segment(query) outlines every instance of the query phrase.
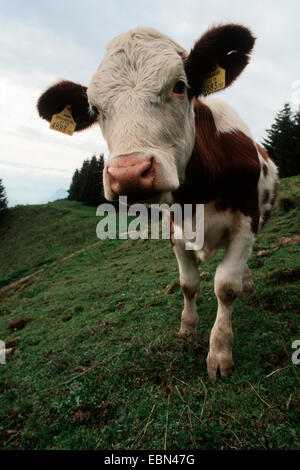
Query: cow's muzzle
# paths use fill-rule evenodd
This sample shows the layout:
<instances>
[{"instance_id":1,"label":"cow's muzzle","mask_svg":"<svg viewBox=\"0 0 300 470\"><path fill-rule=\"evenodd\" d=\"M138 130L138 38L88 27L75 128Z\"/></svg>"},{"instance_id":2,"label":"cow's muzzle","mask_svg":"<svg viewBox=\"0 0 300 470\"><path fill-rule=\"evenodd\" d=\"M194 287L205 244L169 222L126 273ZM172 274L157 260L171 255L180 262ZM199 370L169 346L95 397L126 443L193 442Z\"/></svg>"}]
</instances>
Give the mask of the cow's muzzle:
<instances>
[{"instance_id":1,"label":"cow's muzzle","mask_svg":"<svg viewBox=\"0 0 300 470\"><path fill-rule=\"evenodd\" d=\"M126 195L135 199L147 199L154 190L154 186L156 174L156 164L155 157L151 156L143 158L131 153L130 155L118 156L107 168L108 183L113 193L117 196Z\"/></svg>"}]
</instances>

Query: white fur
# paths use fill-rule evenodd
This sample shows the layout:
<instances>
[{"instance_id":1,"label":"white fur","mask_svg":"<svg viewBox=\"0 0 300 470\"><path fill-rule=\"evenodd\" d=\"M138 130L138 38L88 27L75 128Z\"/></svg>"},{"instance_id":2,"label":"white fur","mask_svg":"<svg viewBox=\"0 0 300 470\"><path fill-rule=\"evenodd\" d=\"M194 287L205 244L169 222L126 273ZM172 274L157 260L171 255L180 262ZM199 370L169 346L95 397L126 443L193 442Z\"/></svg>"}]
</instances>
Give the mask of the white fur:
<instances>
[{"instance_id":1,"label":"white fur","mask_svg":"<svg viewBox=\"0 0 300 470\"><path fill-rule=\"evenodd\" d=\"M186 51L169 38L152 29L138 28L115 38L109 43L106 54L88 88L88 97L91 106L96 106L100 113L99 122L103 135L106 140L110 154L106 164L111 164L117 156L135 153L142 157L155 156L159 166L157 175L164 184L166 192L175 190L183 179L185 167L194 145L194 117L192 105L185 92L184 99L173 99L172 88L179 77L186 82L186 77L182 58L186 55ZM104 180L105 196L111 196L108 186Z\"/></svg>"},{"instance_id":2,"label":"white fur","mask_svg":"<svg viewBox=\"0 0 300 470\"><path fill-rule=\"evenodd\" d=\"M201 98L201 101L211 110L215 123L218 133L230 133L236 131L240 131L252 139L254 139L248 127L240 117L236 111L227 103L217 98L208 96L209 97Z\"/></svg>"}]
</instances>

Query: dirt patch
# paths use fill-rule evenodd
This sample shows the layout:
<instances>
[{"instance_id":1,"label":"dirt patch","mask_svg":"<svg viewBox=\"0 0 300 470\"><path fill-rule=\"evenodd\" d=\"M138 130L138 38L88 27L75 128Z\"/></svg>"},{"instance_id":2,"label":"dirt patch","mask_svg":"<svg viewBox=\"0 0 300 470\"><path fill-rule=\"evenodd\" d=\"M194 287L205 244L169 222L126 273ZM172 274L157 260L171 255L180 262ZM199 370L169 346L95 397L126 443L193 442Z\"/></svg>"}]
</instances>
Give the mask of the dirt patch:
<instances>
[{"instance_id":1,"label":"dirt patch","mask_svg":"<svg viewBox=\"0 0 300 470\"><path fill-rule=\"evenodd\" d=\"M272 281L281 284L297 282L300 280L300 268L296 268L296 269L287 270L283 270L277 271L271 274L269 278Z\"/></svg>"},{"instance_id":2,"label":"dirt patch","mask_svg":"<svg viewBox=\"0 0 300 470\"><path fill-rule=\"evenodd\" d=\"M13 321L9 324L9 329L13 330L19 330L24 328L25 326L30 320L31 319L27 318L23 317L25 318L20 318Z\"/></svg>"},{"instance_id":3,"label":"dirt patch","mask_svg":"<svg viewBox=\"0 0 300 470\"><path fill-rule=\"evenodd\" d=\"M18 338L8 338L5 342L5 346L8 348L12 348L16 346L20 343L20 338L16 337Z\"/></svg>"},{"instance_id":4,"label":"dirt patch","mask_svg":"<svg viewBox=\"0 0 300 470\"><path fill-rule=\"evenodd\" d=\"M293 246L299 244L300 244L300 236L296 236L291 238L289 237L281 237L276 240L279 242L279 245L276 247L277 249L288 246Z\"/></svg>"},{"instance_id":5,"label":"dirt patch","mask_svg":"<svg viewBox=\"0 0 300 470\"><path fill-rule=\"evenodd\" d=\"M92 422L101 427L107 423L108 419L108 413L112 406L109 402L103 401L99 406L95 408L91 408L81 405L77 405L74 409L70 414L72 422L77 425L83 425L88 424Z\"/></svg>"}]
</instances>

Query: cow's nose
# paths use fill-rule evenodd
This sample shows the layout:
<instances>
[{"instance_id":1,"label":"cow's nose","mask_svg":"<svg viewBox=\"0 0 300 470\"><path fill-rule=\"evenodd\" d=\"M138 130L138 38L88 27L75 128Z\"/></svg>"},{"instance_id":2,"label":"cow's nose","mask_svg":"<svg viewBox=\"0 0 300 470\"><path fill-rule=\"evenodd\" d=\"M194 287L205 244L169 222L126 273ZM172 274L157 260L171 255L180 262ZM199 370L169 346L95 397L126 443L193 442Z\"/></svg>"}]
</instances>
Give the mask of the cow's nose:
<instances>
[{"instance_id":1,"label":"cow's nose","mask_svg":"<svg viewBox=\"0 0 300 470\"><path fill-rule=\"evenodd\" d=\"M117 195L143 196L152 191L155 178L155 162L153 157L142 158L134 155L128 156L119 156L114 162L114 164L107 167L108 180L112 191Z\"/></svg>"}]
</instances>

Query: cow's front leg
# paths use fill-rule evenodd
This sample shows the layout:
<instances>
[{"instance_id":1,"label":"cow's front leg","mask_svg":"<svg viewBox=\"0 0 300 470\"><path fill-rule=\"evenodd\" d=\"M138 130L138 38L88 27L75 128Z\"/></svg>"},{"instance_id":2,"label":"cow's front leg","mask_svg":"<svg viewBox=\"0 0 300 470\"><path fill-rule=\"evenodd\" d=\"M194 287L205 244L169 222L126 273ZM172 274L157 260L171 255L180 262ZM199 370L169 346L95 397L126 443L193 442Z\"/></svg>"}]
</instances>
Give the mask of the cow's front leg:
<instances>
[{"instance_id":1,"label":"cow's front leg","mask_svg":"<svg viewBox=\"0 0 300 470\"><path fill-rule=\"evenodd\" d=\"M231 317L235 300L242 289L243 281L243 275L251 250L254 239L254 235L251 231L250 222L247 223L247 218L243 217L240 231L232 236L228 244L224 258L217 268L214 283L214 287L218 302L218 307L216 320L211 332L210 339L209 353L206 360L209 377L212 379L216 378L219 369L221 376L226 376L231 370L233 366L232 352L233 336L231 321Z\"/></svg>"},{"instance_id":2,"label":"cow's front leg","mask_svg":"<svg viewBox=\"0 0 300 470\"><path fill-rule=\"evenodd\" d=\"M199 261L197 260L194 250L185 250L185 243L181 240L174 240L174 250L178 263L180 275L180 284L184 297L184 307L181 318L181 326L179 332L182 335L196 334L198 322L198 316L196 308L196 299L199 289L199 272L197 267Z\"/></svg>"}]
</instances>

